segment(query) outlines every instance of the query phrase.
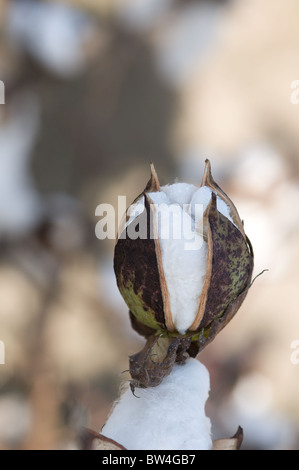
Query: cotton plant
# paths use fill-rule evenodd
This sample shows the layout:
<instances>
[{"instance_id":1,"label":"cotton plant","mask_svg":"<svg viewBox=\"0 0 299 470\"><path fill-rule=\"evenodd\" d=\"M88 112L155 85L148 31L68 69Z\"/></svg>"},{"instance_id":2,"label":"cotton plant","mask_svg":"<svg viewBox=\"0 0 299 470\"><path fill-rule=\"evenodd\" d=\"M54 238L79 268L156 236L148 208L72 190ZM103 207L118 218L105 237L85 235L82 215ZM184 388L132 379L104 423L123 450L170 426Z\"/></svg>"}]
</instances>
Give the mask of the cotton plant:
<instances>
[{"instance_id":1,"label":"cotton plant","mask_svg":"<svg viewBox=\"0 0 299 470\"><path fill-rule=\"evenodd\" d=\"M156 450L160 449L177 450L208 450L214 448L237 448L243 434L239 431L233 438L212 443L211 422L204 412L210 386L208 369L195 358L230 321L239 309L251 285L253 266L253 251L236 208L233 203L212 178L210 161L206 160L203 177L199 188L182 182L161 187L155 169L151 164L151 177L143 192L128 209L116 243L114 257L114 269L118 288L128 306L132 327L147 340L143 350L129 357L129 370L131 378L111 412L100 434L100 449L108 448Z\"/></svg>"}]
</instances>

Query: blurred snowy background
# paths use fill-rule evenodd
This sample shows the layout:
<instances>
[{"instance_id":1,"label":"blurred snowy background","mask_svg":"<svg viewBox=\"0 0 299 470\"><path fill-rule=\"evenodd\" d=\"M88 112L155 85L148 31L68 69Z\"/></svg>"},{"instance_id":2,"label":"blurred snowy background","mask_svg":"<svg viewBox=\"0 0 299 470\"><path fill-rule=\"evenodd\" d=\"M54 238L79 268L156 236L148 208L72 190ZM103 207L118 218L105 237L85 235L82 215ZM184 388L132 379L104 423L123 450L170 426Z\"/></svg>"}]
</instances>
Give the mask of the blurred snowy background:
<instances>
[{"instance_id":1,"label":"blurred snowy background","mask_svg":"<svg viewBox=\"0 0 299 470\"><path fill-rule=\"evenodd\" d=\"M291 362L291 342L299 339L298 289L299 241L299 106L291 102L292 82L299 79L299 5L297 0L196 0L72 0L66 1L0 0L0 79L5 83L5 104L0 106L0 340L4 342L6 365L0 365L0 449L43 449L76 448L81 425L98 431L105 421L123 378L119 373L128 367L128 355L138 351L143 342L130 328L127 310L116 288L112 267L114 241L98 241L95 236L95 207L102 202L116 204L118 195L126 195L129 203L140 193L149 177L149 161L153 159L162 184L171 183L176 178L195 184L200 183L205 158L210 158L215 179L229 194L238 208L255 251L255 275L265 268L270 270L256 280L237 316L199 357L211 373L211 391L207 411L212 421L214 438L232 436L240 424L245 429L244 449L295 449L299 447L299 365Z\"/></svg>"}]
</instances>

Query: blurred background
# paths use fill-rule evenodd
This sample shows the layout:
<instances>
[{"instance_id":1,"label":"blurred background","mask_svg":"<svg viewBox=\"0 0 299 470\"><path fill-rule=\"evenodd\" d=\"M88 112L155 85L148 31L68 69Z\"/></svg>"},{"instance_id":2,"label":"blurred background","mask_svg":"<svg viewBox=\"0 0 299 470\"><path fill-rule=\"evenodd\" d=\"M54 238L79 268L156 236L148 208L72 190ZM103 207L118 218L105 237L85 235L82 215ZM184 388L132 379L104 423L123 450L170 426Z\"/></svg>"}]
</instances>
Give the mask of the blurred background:
<instances>
[{"instance_id":1,"label":"blurred background","mask_svg":"<svg viewBox=\"0 0 299 470\"><path fill-rule=\"evenodd\" d=\"M299 338L298 292L299 236L299 106L292 83L299 78L299 7L298 0L73 0L66 1L0 0L0 78L5 84L5 104L0 104L0 340L5 344L5 364L0 365L0 449L80 449L79 436L83 425L99 432L122 383L129 376L120 372L128 368L128 355L140 350L145 341L131 330L126 306L117 290L112 267L114 240L98 240L95 235L97 204L106 203L117 205L117 195L126 195L129 204L144 188L149 176L149 162L153 160L162 185L178 180L200 184L205 158L211 159L214 178L235 202L255 251L255 276L264 269L270 270L257 278L236 317L199 357L211 374L211 392L206 412L212 421L213 439L232 436L241 424L245 433L243 449L298 449L299 441L299 356L290 344Z\"/></svg>"}]
</instances>

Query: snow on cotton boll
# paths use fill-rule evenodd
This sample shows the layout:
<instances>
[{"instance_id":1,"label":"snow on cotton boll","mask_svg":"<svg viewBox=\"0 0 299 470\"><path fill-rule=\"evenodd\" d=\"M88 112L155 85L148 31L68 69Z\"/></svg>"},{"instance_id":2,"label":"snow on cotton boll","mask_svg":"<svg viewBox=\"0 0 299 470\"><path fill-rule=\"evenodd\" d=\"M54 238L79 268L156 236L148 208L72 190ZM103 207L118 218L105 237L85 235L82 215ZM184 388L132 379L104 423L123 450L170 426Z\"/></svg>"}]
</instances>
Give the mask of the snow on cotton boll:
<instances>
[{"instance_id":1,"label":"snow on cotton boll","mask_svg":"<svg viewBox=\"0 0 299 470\"><path fill-rule=\"evenodd\" d=\"M118 288L129 308L132 325L135 330L147 338L147 343L142 351L130 357L131 388L157 386L170 373L174 363L183 364L189 356L194 357L203 349L234 316L244 299L250 287L253 267L253 252L237 210L232 202L212 178L210 163L207 159L200 188L184 183L177 183L167 186L160 186L153 164L151 178L143 192L128 210L127 222L121 231L115 247L114 266ZM132 208L138 207L134 216Z\"/></svg>"}]
</instances>

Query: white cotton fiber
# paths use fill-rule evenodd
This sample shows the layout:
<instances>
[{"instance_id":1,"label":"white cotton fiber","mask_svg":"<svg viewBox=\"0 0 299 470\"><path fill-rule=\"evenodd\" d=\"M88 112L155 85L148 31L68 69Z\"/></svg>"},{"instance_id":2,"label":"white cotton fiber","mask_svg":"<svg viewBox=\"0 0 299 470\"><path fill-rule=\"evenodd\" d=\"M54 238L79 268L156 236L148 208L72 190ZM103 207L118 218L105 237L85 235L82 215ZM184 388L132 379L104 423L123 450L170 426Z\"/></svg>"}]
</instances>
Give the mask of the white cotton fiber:
<instances>
[{"instance_id":1,"label":"white cotton fiber","mask_svg":"<svg viewBox=\"0 0 299 470\"><path fill-rule=\"evenodd\" d=\"M149 193L150 200L156 205L165 204L167 205L171 203L171 201L167 194L161 191L159 192L153 192Z\"/></svg>"},{"instance_id":2,"label":"white cotton fiber","mask_svg":"<svg viewBox=\"0 0 299 470\"><path fill-rule=\"evenodd\" d=\"M190 203L190 201L194 192L195 192L197 188L193 185L185 183L175 183L175 184L164 186L161 189L168 197L171 202L172 200L172 203L177 203L181 205Z\"/></svg>"},{"instance_id":3,"label":"white cotton fiber","mask_svg":"<svg viewBox=\"0 0 299 470\"><path fill-rule=\"evenodd\" d=\"M198 240L199 248L192 250L186 249L186 240L182 239L174 240L160 240L162 258L165 277L169 294L172 318L177 330L182 334L190 327L194 320L199 306L200 296L205 278L206 268L207 244L203 241L202 237L196 234L195 236ZM182 218L185 225L185 231L190 225L190 220L185 220L189 217L187 213L182 213Z\"/></svg>"},{"instance_id":4,"label":"white cotton fiber","mask_svg":"<svg viewBox=\"0 0 299 470\"><path fill-rule=\"evenodd\" d=\"M129 450L208 450L212 447L210 419L205 415L205 405L208 398L210 385L209 374L205 366L195 359L190 358L183 366L175 365L170 375L158 386L145 389L136 388L135 393L139 398L135 397L129 388L124 392L112 412L101 432L106 436L116 441Z\"/></svg>"},{"instance_id":5,"label":"white cotton fiber","mask_svg":"<svg viewBox=\"0 0 299 470\"><path fill-rule=\"evenodd\" d=\"M183 335L192 324L197 313L206 273L207 243L203 240L201 226L199 231L195 230L195 214L190 214L190 201L197 190L195 186L184 183L177 183L172 185L161 187L161 191L148 194L155 205L155 215L161 252L163 269L168 290L172 317L176 329ZM200 220L202 220L203 211L200 211Z\"/></svg>"},{"instance_id":6,"label":"white cotton fiber","mask_svg":"<svg viewBox=\"0 0 299 470\"><path fill-rule=\"evenodd\" d=\"M212 192L213 192L211 188L206 186L203 186L195 191L192 196L191 203L191 214L194 214L194 208L195 204L203 204L203 210L204 212L209 203L211 199ZM230 214L230 208L223 199L218 196L217 197L217 208L219 212L220 212L233 223L233 221Z\"/></svg>"}]
</instances>

